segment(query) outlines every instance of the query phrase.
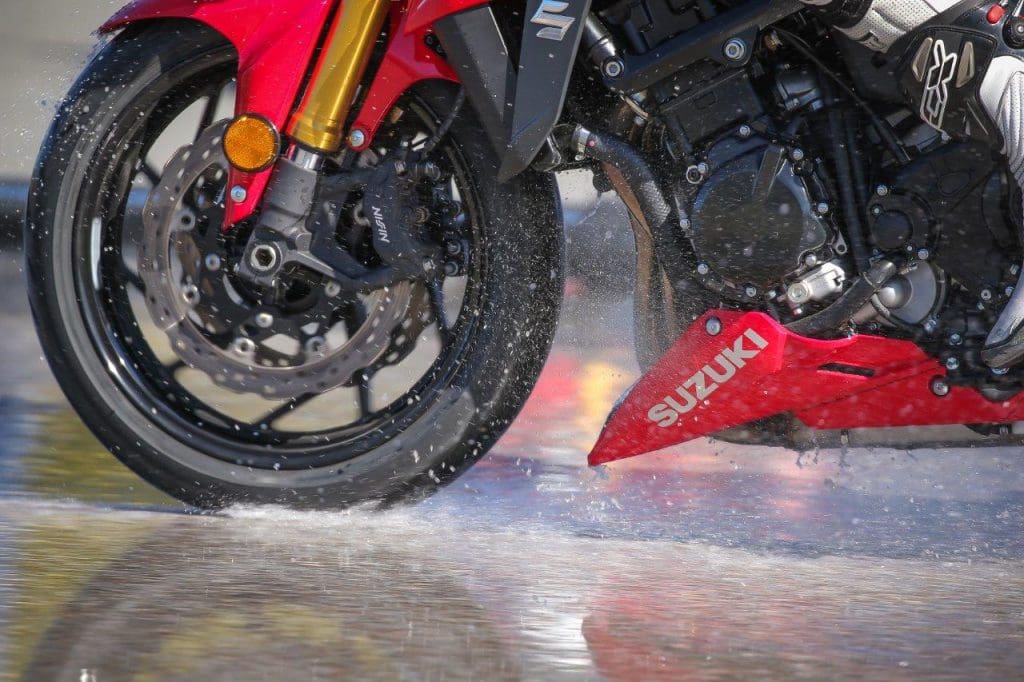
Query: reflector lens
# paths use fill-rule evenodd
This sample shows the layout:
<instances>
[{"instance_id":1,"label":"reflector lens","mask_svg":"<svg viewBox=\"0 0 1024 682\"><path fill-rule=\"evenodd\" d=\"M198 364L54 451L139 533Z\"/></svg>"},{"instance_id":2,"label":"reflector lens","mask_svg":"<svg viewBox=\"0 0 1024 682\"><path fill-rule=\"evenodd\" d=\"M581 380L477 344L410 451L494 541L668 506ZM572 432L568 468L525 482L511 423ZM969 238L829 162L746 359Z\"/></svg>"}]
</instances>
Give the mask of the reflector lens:
<instances>
[{"instance_id":1,"label":"reflector lens","mask_svg":"<svg viewBox=\"0 0 1024 682\"><path fill-rule=\"evenodd\" d=\"M229 126L224 136L223 147L227 158L233 167L244 172L258 172L269 168L279 154L280 146L280 138L274 126L267 120L260 116L244 114L235 119Z\"/></svg>"}]
</instances>

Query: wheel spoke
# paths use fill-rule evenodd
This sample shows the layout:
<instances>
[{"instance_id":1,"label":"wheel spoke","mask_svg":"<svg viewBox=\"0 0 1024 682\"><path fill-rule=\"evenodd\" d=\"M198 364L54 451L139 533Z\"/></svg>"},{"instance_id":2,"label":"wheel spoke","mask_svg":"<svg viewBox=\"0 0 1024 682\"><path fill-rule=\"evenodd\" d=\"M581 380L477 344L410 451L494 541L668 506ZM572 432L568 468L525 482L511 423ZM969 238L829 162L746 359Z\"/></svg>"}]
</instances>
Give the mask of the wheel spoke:
<instances>
[{"instance_id":1,"label":"wheel spoke","mask_svg":"<svg viewBox=\"0 0 1024 682\"><path fill-rule=\"evenodd\" d=\"M368 417L372 414L372 393L371 384L372 374L367 370L360 372L357 384L358 392L358 400L362 420Z\"/></svg>"},{"instance_id":2,"label":"wheel spoke","mask_svg":"<svg viewBox=\"0 0 1024 682\"><path fill-rule=\"evenodd\" d=\"M186 367L186 364L183 360L179 359L164 366L166 371L172 376L182 369Z\"/></svg>"},{"instance_id":3,"label":"wheel spoke","mask_svg":"<svg viewBox=\"0 0 1024 682\"><path fill-rule=\"evenodd\" d=\"M307 403L320 394L309 393L290 399L253 422L253 424L259 425L264 424L269 426L281 418Z\"/></svg>"},{"instance_id":4,"label":"wheel spoke","mask_svg":"<svg viewBox=\"0 0 1024 682\"><path fill-rule=\"evenodd\" d=\"M221 90L216 91L207 96L206 101L200 119L195 137L195 141L199 139L203 132L207 128L212 124L220 100Z\"/></svg>"},{"instance_id":5,"label":"wheel spoke","mask_svg":"<svg viewBox=\"0 0 1024 682\"><path fill-rule=\"evenodd\" d=\"M431 307L442 343L447 344L451 336L451 331L448 325L446 307L445 309L443 286L442 281L438 279L433 279L428 283Z\"/></svg>"}]
</instances>

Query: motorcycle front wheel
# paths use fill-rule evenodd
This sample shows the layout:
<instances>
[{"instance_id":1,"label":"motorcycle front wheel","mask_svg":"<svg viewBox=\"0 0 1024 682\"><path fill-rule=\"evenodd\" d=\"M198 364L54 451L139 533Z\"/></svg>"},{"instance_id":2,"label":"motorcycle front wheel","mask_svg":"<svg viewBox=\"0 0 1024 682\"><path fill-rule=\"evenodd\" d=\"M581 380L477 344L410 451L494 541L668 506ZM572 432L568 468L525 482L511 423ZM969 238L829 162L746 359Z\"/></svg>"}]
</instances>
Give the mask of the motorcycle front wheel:
<instances>
[{"instance_id":1,"label":"motorcycle front wheel","mask_svg":"<svg viewBox=\"0 0 1024 682\"><path fill-rule=\"evenodd\" d=\"M424 201L447 219L431 218L422 228L437 238L452 262L425 278L360 297L339 295L304 275L273 295L251 291L231 273L244 243L244 226L223 235L218 226L227 171L213 160L183 189L174 228L155 231L140 208L165 176L205 143L213 159L216 119L228 115L238 56L221 35L195 22L162 20L127 28L97 53L62 105L41 153L33 179L25 235L31 306L46 357L66 396L88 427L113 454L150 483L189 504L210 509L236 503L271 503L302 507L341 507L364 501L391 501L425 495L464 472L494 444L525 403L551 346L562 286L562 253L557 200L551 178L527 173L508 183L496 182L497 160L467 105L433 153L445 179L425 192ZM451 84L425 83L408 93L369 153L328 163L335 173L380 161L390 145L422 142L441 124L457 96ZM375 258L356 192L339 219L338 240L371 261ZM187 310L174 326L152 313L170 300L187 302ZM383 335L388 342L369 351L358 346ZM239 363L247 363L254 380L251 390ZM387 305L397 318L373 317ZM169 263L155 280L153 262ZM188 353L179 331L190 328ZM168 257L152 259L154 248Z\"/></svg>"}]
</instances>

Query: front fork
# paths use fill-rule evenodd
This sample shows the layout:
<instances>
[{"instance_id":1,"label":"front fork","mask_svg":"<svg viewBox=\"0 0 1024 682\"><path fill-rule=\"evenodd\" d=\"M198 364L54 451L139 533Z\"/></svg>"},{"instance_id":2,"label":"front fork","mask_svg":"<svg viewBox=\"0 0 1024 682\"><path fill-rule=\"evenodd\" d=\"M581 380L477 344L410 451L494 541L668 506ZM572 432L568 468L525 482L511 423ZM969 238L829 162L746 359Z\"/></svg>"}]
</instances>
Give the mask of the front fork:
<instances>
[{"instance_id":1,"label":"front fork","mask_svg":"<svg viewBox=\"0 0 1024 682\"><path fill-rule=\"evenodd\" d=\"M329 275L332 269L310 254L311 235L306 226L316 195L318 179L325 158L339 151L345 141L345 125L388 14L390 0L345 0L330 27L304 94L298 107L290 117L286 131L290 142L283 157L277 160L266 192L264 204L257 227L253 230L238 272L251 281L265 284L273 280L280 268L289 260L298 260L315 270Z\"/></svg>"}]
</instances>

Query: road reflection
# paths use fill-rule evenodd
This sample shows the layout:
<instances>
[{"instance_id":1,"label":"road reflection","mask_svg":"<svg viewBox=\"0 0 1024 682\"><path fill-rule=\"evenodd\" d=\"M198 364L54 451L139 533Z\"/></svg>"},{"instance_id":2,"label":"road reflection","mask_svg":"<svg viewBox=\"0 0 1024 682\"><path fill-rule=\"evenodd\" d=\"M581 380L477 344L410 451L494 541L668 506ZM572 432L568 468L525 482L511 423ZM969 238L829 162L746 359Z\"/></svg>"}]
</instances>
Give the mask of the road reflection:
<instances>
[{"instance_id":1,"label":"road reflection","mask_svg":"<svg viewBox=\"0 0 1024 682\"><path fill-rule=\"evenodd\" d=\"M275 509L234 509L220 516L187 516L183 506L149 487L102 449L65 405L39 358L23 303L0 300L0 323L15 344L0 371L0 674L27 679L278 679L282 678L483 679L713 679L743 677L963 677L1015 678L1024 665L1024 462L1014 449L853 449L804 453L703 441L592 470L583 463L610 406L638 375L622 320L631 319L627 300L591 296L578 283L571 285L555 351L526 409L492 453L457 482L420 505L380 513L304 514ZM0 269L0 281L18 281L18 273Z\"/></svg>"}]
</instances>

